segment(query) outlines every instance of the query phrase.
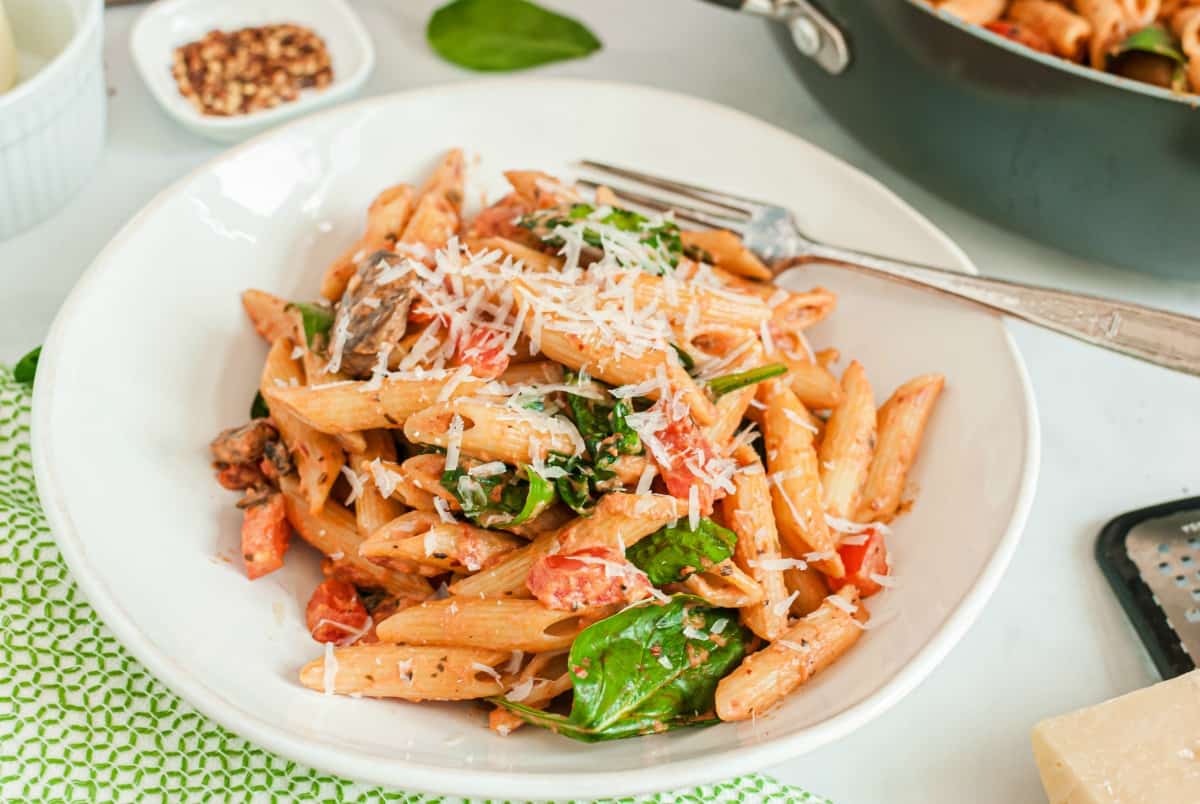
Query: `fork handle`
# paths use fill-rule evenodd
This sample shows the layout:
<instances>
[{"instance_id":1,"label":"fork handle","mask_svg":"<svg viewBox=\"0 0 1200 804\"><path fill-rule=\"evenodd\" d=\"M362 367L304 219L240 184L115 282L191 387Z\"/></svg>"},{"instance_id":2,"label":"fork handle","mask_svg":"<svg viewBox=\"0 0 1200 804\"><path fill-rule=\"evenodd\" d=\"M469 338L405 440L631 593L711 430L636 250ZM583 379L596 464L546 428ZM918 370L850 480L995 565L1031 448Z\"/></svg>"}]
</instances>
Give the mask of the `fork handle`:
<instances>
[{"instance_id":1,"label":"fork handle","mask_svg":"<svg viewBox=\"0 0 1200 804\"><path fill-rule=\"evenodd\" d=\"M1200 376L1200 319L1180 314L1130 303L1021 283L960 273L814 243L805 249L805 254L786 261L787 265L815 261L832 262L863 273L896 279L912 285L935 290L1032 323L1104 348L1185 373Z\"/></svg>"}]
</instances>

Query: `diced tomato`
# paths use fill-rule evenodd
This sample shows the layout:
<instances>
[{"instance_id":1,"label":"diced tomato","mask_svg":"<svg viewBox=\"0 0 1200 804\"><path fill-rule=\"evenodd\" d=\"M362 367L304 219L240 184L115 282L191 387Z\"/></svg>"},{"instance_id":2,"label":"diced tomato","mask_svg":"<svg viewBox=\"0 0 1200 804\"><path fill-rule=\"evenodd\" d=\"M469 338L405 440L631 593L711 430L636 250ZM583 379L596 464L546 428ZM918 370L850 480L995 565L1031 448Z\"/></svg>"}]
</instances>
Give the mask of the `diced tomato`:
<instances>
[{"instance_id":1,"label":"diced tomato","mask_svg":"<svg viewBox=\"0 0 1200 804\"><path fill-rule=\"evenodd\" d=\"M650 595L650 583L646 576L626 561L620 553L609 547L587 548L571 554L545 555L532 565L526 583L532 594L548 608L575 611L592 607L639 600Z\"/></svg>"},{"instance_id":2,"label":"diced tomato","mask_svg":"<svg viewBox=\"0 0 1200 804\"><path fill-rule=\"evenodd\" d=\"M252 581L282 567L284 554L288 546L292 530L287 518L283 495L276 492L245 508L241 534L241 546L248 576Z\"/></svg>"},{"instance_id":3,"label":"diced tomato","mask_svg":"<svg viewBox=\"0 0 1200 804\"><path fill-rule=\"evenodd\" d=\"M670 459L670 465L659 464L659 471L669 494L683 500L688 501L691 487L697 488L700 513L705 516L712 514L714 501L726 495L723 489L712 487L704 471L711 460L720 456L717 449L698 427L688 412L679 418L671 418L669 411L670 406L659 402L656 406L668 413L668 425L656 432L655 436L664 446Z\"/></svg>"},{"instance_id":4,"label":"diced tomato","mask_svg":"<svg viewBox=\"0 0 1200 804\"><path fill-rule=\"evenodd\" d=\"M474 327L459 339L455 359L456 364L470 366L473 375L483 378L495 378L504 373L509 363L509 357L505 349L506 335L499 330L485 327Z\"/></svg>"},{"instance_id":5,"label":"diced tomato","mask_svg":"<svg viewBox=\"0 0 1200 804\"><path fill-rule=\"evenodd\" d=\"M887 561L887 550L881 529L873 527L866 532L870 535L864 544L842 544L837 551L845 567L845 576L841 578L826 578L831 590L835 593L849 583L857 587L862 597L868 597L881 591L883 587L871 576L887 576L890 571Z\"/></svg>"},{"instance_id":6,"label":"diced tomato","mask_svg":"<svg viewBox=\"0 0 1200 804\"><path fill-rule=\"evenodd\" d=\"M353 584L340 580L331 578L322 582L314 591L306 607L306 623L315 641L339 643L351 641L363 632L370 618Z\"/></svg>"},{"instance_id":7,"label":"diced tomato","mask_svg":"<svg viewBox=\"0 0 1200 804\"><path fill-rule=\"evenodd\" d=\"M995 21L984 26L987 30L1038 51L1046 53L1052 53L1051 45L1046 38L1034 31L1011 22L1003 21Z\"/></svg>"}]
</instances>

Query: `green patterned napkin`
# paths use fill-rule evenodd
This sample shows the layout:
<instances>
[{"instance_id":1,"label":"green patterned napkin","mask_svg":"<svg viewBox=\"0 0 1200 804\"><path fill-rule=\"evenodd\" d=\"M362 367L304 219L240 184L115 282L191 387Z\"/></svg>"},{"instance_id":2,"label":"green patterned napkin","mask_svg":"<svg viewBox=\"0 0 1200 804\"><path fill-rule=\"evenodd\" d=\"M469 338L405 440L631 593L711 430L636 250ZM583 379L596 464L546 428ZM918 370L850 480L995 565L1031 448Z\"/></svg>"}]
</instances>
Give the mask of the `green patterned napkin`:
<instances>
[{"instance_id":1,"label":"green patterned napkin","mask_svg":"<svg viewBox=\"0 0 1200 804\"><path fill-rule=\"evenodd\" d=\"M113 800L147 802L272 800L444 802L448 799L373 787L330 776L264 751L213 722L162 686L111 635L73 582L47 526L36 495L29 442L30 391L0 365L0 802L32 802ZM756 774L720 784L622 801L637 802L805 802L829 804L827 800Z\"/></svg>"}]
</instances>

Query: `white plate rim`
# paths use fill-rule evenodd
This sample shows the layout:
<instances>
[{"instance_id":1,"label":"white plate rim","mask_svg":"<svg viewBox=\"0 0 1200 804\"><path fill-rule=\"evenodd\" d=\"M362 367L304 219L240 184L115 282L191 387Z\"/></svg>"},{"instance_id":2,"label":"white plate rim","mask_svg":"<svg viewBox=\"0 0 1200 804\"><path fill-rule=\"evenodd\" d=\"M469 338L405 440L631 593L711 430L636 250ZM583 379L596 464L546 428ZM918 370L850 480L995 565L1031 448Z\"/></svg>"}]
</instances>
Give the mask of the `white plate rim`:
<instances>
[{"instance_id":1,"label":"white plate rim","mask_svg":"<svg viewBox=\"0 0 1200 804\"><path fill-rule=\"evenodd\" d=\"M893 679L871 695L818 726L762 744L731 747L720 754L720 763L700 758L662 763L634 770L557 773L507 773L460 766L450 778L444 768L396 758L382 764L379 757L313 745L223 699L152 646L108 589L105 581L88 564L80 536L68 512L43 440L58 367L59 343L74 311L105 276L108 257L138 232L141 223L184 186L217 165L232 161L270 137L282 136L325 117L434 95L520 83L531 89L587 91L591 87L656 95L664 102L697 104L710 114L736 118L744 125L766 127L791 139L797 148L810 149L836 161L900 205L970 273L979 273L967 255L949 237L878 180L793 133L744 112L705 99L651 87L609 81L565 78L492 78L461 81L378 96L324 110L259 135L195 168L163 189L122 228L82 274L58 312L44 344L34 389L31 425L31 443L37 489L53 535L77 585L116 638L169 689L217 723L267 749L327 773L395 788L401 777L403 789L445 795L550 799L561 796L569 784L569 799L584 795L612 797L652 793L681 786L664 780L681 779L687 787L726 780L781 763L843 737L887 711L919 685L953 648L980 614L1014 555L1033 503L1040 464L1041 434L1034 393L1025 363L1005 322L999 321L1022 391L1021 411L1026 425L1021 481L1004 535L964 598L931 639Z\"/></svg>"}]
</instances>

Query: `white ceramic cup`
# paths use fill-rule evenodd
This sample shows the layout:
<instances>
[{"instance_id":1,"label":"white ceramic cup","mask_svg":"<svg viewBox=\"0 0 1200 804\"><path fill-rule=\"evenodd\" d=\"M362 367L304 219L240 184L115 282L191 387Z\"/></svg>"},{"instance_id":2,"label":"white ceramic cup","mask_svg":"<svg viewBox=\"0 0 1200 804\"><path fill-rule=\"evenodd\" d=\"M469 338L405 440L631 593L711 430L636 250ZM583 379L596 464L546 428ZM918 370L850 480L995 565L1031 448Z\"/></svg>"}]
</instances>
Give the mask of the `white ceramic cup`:
<instances>
[{"instance_id":1,"label":"white ceramic cup","mask_svg":"<svg viewBox=\"0 0 1200 804\"><path fill-rule=\"evenodd\" d=\"M7 239L50 217L70 200L91 175L104 145L106 122L106 92L102 60L103 26L103 0L3 0L16 42L20 68L17 86L0 96L0 240Z\"/></svg>"}]
</instances>

